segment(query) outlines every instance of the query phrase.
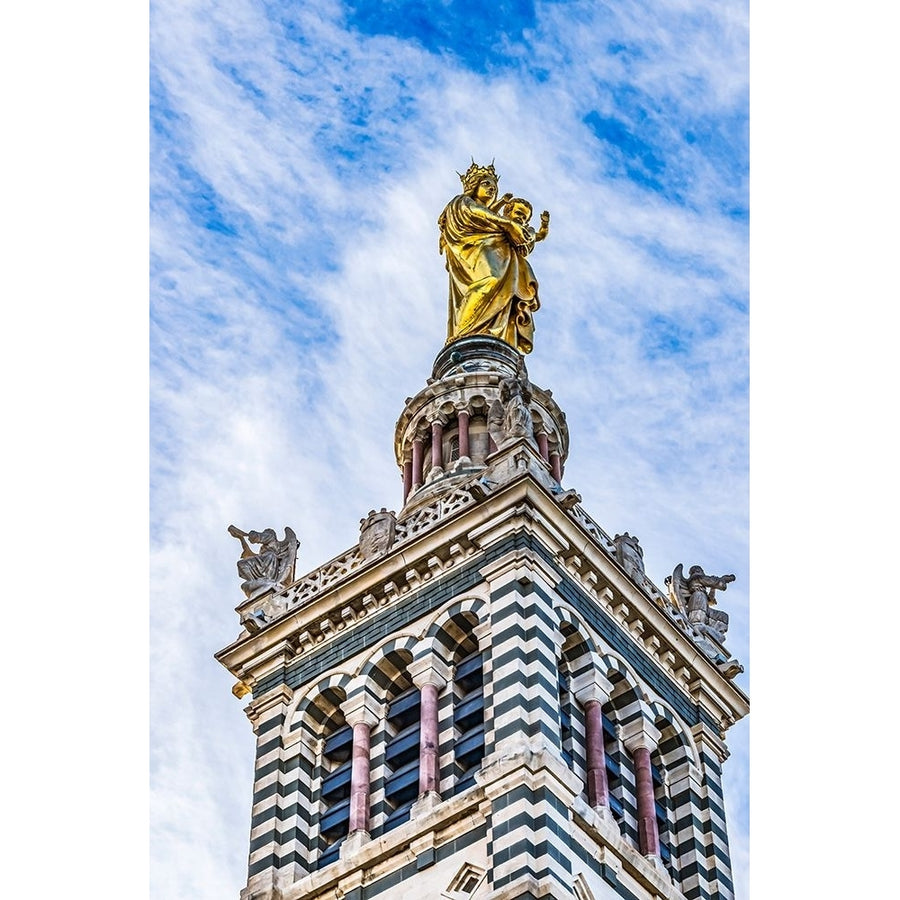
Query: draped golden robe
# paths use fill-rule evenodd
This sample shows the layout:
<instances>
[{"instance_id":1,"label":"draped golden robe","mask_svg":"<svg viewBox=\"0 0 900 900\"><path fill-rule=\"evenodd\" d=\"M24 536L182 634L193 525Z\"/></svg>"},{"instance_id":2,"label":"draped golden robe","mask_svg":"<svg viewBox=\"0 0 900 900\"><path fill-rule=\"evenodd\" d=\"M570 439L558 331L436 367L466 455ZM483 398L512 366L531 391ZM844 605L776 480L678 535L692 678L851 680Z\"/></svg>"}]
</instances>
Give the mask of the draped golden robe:
<instances>
[{"instance_id":1,"label":"draped golden robe","mask_svg":"<svg viewBox=\"0 0 900 900\"><path fill-rule=\"evenodd\" d=\"M446 207L437 221L441 229L440 252L444 253L449 277L448 341L472 335L488 335L503 340L522 353L529 353L533 346L533 312L539 308L538 283L525 255L534 247L534 231L527 227L528 243L517 250L502 225L509 221L466 194L455 197Z\"/></svg>"}]
</instances>

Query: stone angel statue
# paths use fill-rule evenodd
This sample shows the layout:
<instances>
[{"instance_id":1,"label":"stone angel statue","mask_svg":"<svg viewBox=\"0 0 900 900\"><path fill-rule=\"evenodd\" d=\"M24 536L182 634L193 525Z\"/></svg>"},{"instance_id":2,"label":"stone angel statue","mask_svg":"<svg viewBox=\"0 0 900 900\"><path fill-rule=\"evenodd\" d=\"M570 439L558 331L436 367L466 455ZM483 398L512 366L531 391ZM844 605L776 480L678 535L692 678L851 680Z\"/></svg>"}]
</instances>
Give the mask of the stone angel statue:
<instances>
[{"instance_id":1,"label":"stone angel statue","mask_svg":"<svg viewBox=\"0 0 900 900\"><path fill-rule=\"evenodd\" d=\"M243 553L237 563L238 574L243 579L241 587L248 599L255 597L269 590L277 590L289 584L293 579L296 556L299 543L295 532L286 525L284 530L285 536L283 540L278 540L274 529L268 528L262 531L243 532L234 525L230 525L227 530L230 535L240 540ZM251 549L250 544L259 545L259 550Z\"/></svg>"},{"instance_id":2,"label":"stone angel statue","mask_svg":"<svg viewBox=\"0 0 900 900\"><path fill-rule=\"evenodd\" d=\"M500 388L500 397L494 400L488 411L487 421L489 434L499 449L511 441L524 437L531 438L532 430L532 420L530 408L533 392L524 363L524 358L520 357L516 374L501 381Z\"/></svg>"},{"instance_id":3,"label":"stone angel statue","mask_svg":"<svg viewBox=\"0 0 900 900\"><path fill-rule=\"evenodd\" d=\"M678 564L672 575L666 579L669 590L669 597L673 607L679 613L703 636L710 636L720 643L724 641L728 626L728 614L711 608L716 604L715 594L716 590L723 590L736 579L733 574L721 576L707 575L699 565L692 566L685 577L682 564Z\"/></svg>"}]
</instances>

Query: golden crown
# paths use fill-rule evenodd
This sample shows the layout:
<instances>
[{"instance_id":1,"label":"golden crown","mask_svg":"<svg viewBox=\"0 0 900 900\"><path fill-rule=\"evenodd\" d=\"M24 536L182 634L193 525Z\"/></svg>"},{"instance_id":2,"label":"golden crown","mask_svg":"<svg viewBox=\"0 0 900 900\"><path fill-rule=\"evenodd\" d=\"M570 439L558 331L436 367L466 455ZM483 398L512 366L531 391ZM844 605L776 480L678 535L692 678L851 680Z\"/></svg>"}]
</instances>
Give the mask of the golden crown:
<instances>
[{"instance_id":1,"label":"golden crown","mask_svg":"<svg viewBox=\"0 0 900 900\"><path fill-rule=\"evenodd\" d=\"M473 159L471 164L465 174L457 173L459 176L465 191L468 191L475 187L483 177L490 177L497 183L500 176L496 173L493 162L488 167L482 167L475 163Z\"/></svg>"}]
</instances>

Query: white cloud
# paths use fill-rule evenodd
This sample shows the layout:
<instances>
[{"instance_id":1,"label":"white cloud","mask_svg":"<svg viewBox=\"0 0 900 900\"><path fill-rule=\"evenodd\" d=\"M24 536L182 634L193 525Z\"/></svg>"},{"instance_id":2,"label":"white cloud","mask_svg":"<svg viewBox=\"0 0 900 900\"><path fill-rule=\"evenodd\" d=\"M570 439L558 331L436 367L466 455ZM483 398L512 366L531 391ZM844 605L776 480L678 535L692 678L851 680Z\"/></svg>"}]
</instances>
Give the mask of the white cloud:
<instances>
[{"instance_id":1,"label":"white cloud","mask_svg":"<svg viewBox=\"0 0 900 900\"><path fill-rule=\"evenodd\" d=\"M400 482L392 453L393 427L405 399L422 387L445 337L446 276L437 249L436 218L471 158L496 161L504 188L551 210L551 237L533 253L543 303L529 367L533 381L550 389L569 417L572 445L566 480L583 494L588 511L607 529L640 536L650 574L659 583L678 561L740 574L721 602L732 615L731 647L747 660L746 314L733 303L747 301L747 228L718 209L744 192L740 144L730 165L674 140L680 121L744 115L746 100L746 16L743 3L711 11L705 3L668 7L622 6L609 21L590 5L541 5L529 59L551 73L543 82L521 69L482 76L393 36L366 36L342 28L338 4L293 4L294 32L238 0L227 4L156 2L152 20L153 59L161 90L155 122L168 131L154 138L152 388L153 894L171 900L236 895L245 877L252 758L250 729L213 654L237 635L236 546L224 527L294 527L301 539L299 570L313 569L355 542L359 519L372 508L399 506ZM616 106L624 84L666 104L656 154L685 173L682 205L607 173L616 151L598 142L582 118L593 108L634 125L634 109ZM746 732L737 731L725 771L739 900L746 900ZM652 316L663 315L684 330L684 353L648 356ZM626 62L602 51L612 38L643 51ZM203 224L216 221L236 232L229 238ZM581 29L564 24L568 14L585 20Z\"/></svg>"}]
</instances>

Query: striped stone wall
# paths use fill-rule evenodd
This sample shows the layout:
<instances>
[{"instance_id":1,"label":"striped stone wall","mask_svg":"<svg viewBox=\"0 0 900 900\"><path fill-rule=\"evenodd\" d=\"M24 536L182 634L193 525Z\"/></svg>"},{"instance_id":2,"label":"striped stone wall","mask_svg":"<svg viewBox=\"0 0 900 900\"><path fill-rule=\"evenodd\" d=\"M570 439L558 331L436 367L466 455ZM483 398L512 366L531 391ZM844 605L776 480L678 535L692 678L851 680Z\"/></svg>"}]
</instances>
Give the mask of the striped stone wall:
<instances>
[{"instance_id":1,"label":"striped stone wall","mask_svg":"<svg viewBox=\"0 0 900 900\"><path fill-rule=\"evenodd\" d=\"M465 850L488 861L486 877L472 898L585 897L585 881L576 892L576 876L586 865L613 896L733 899L721 785L721 762L726 754L713 715L665 672L534 535L522 531L504 534L464 563L357 622L350 629L269 674L255 685L251 714L257 738L248 881L242 900L304 900L334 895L333 872L341 872L344 896L362 900L378 896L395 897L407 878L427 884L434 897L447 888L432 880L440 861L465 862ZM430 664L444 674L438 695L439 794L396 829L384 830L392 809L384 794L389 771L384 753L393 735L384 718L392 699L415 687L414 674ZM601 709L620 735L640 727L659 735L650 758L663 780L656 797L663 810L663 840L672 855L667 867L641 853L635 768L631 753L617 736L608 750L620 774L614 793L622 814L589 809L585 789L587 761L583 685L608 685ZM320 786L330 770L321 753L326 739L344 720L344 712L361 704L371 711L369 825L348 854L335 852L324 867L316 863L323 850L317 823L324 808ZM458 662L478 652L483 664L484 761L475 784L460 782L454 712L464 696L453 675ZM565 672L567 706L572 733L570 753L563 756L559 672ZM466 828L437 823L442 806L456 803L466 810ZM587 851L591 840L621 862L599 861L600 850ZM382 855L397 842L393 864ZM349 874L354 860L360 872L356 883Z\"/></svg>"}]
</instances>

